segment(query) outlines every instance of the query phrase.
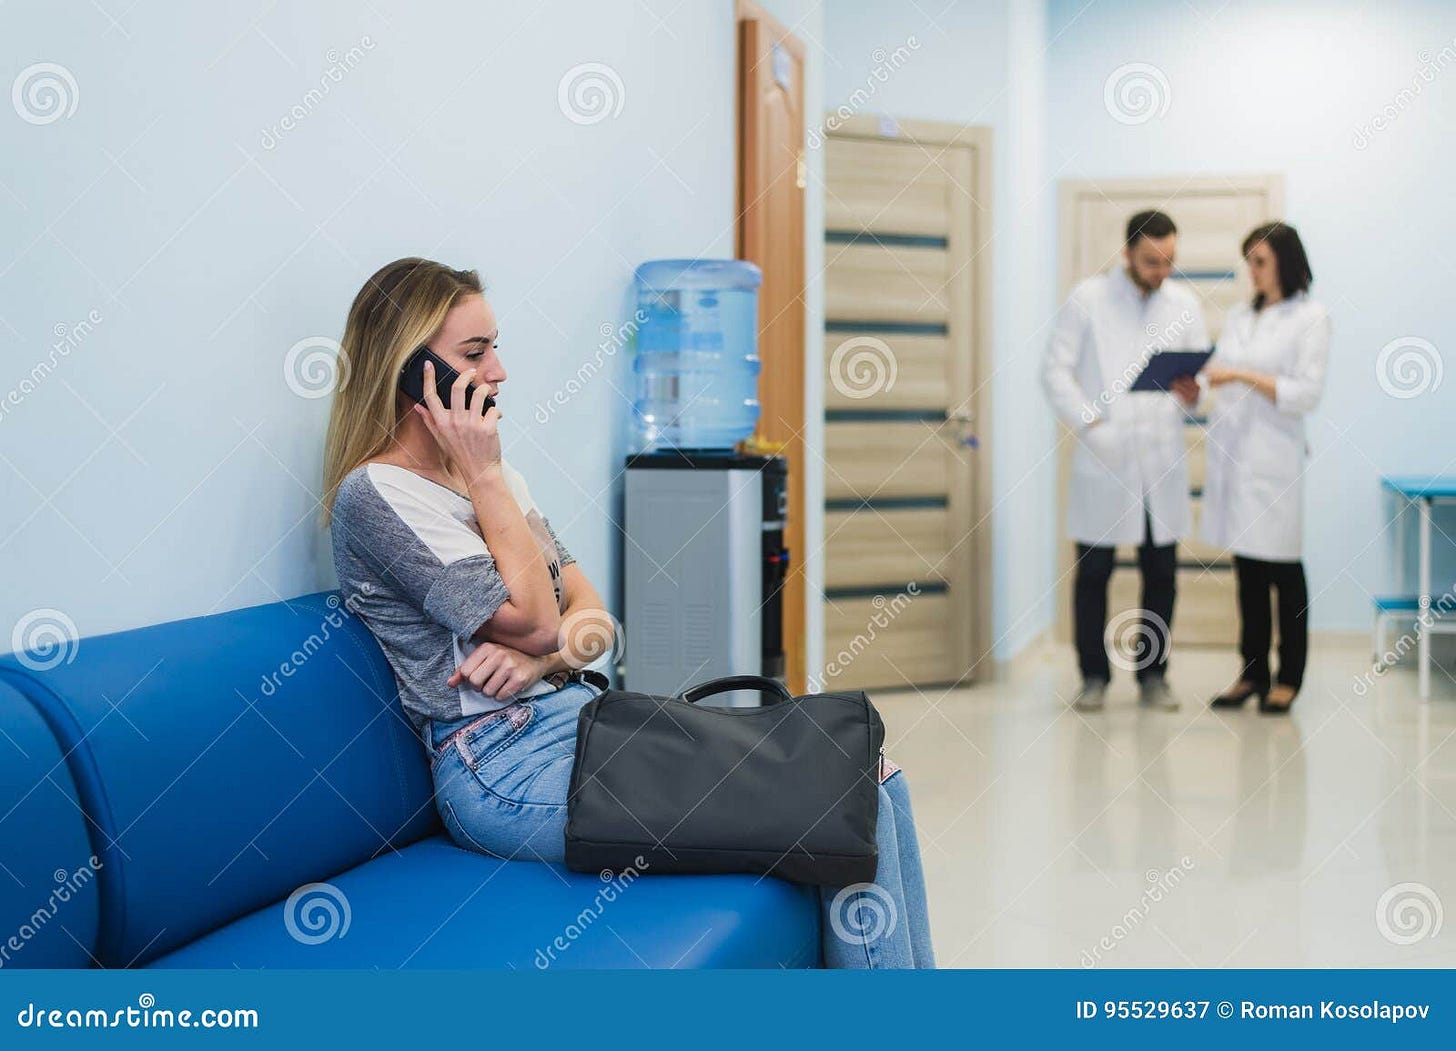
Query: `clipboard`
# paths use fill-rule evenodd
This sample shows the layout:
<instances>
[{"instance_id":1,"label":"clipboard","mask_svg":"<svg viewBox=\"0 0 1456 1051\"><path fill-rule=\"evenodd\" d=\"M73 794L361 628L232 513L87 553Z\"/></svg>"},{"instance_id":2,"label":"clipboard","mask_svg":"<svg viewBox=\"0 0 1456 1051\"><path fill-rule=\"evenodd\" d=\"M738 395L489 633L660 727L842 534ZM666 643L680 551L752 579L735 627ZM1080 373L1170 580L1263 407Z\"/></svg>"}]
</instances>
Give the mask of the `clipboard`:
<instances>
[{"instance_id":1,"label":"clipboard","mask_svg":"<svg viewBox=\"0 0 1456 1051\"><path fill-rule=\"evenodd\" d=\"M1179 377L1197 375L1214 351L1214 347L1206 350L1165 350L1151 356L1128 390L1133 391L1170 391L1173 380Z\"/></svg>"}]
</instances>

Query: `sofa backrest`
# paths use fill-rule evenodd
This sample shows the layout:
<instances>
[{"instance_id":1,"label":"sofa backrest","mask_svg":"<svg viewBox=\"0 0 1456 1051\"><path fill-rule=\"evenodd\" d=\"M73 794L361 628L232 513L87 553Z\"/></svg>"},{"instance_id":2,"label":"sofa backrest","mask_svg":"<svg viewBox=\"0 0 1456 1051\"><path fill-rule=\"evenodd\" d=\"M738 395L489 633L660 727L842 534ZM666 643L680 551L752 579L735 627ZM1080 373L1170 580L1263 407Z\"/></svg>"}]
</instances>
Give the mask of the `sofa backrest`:
<instances>
[{"instance_id":1,"label":"sofa backrest","mask_svg":"<svg viewBox=\"0 0 1456 1051\"><path fill-rule=\"evenodd\" d=\"M84 814L62 750L36 708L16 691L0 681L0 823L0 968L72 968L92 965L98 930L98 858L93 858Z\"/></svg>"},{"instance_id":2,"label":"sofa backrest","mask_svg":"<svg viewBox=\"0 0 1456 1051\"><path fill-rule=\"evenodd\" d=\"M95 956L103 966L135 966L244 914L285 898L304 883L325 880L384 851L397 849L438 829L426 753L400 707L394 675L370 632L346 607L339 592L319 592L296 599L78 640L65 660L37 671L16 655L0 657L0 683L8 683L36 705L60 743L90 824L92 852L99 857L100 917Z\"/></svg>"}]
</instances>

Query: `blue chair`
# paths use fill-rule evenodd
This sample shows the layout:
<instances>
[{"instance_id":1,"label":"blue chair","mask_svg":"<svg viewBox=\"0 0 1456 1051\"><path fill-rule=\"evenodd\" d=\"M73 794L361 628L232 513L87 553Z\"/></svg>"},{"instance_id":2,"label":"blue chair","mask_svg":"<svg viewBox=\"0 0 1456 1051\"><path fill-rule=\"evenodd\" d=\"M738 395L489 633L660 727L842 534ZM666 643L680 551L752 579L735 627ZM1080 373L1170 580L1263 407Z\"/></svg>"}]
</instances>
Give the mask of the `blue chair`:
<instances>
[{"instance_id":1,"label":"blue chair","mask_svg":"<svg viewBox=\"0 0 1456 1051\"><path fill-rule=\"evenodd\" d=\"M575 967L816 967L820 964L817 896L812 888L748 876L620 876L608 880L533 861L506 861L457 848L443 830L434 806L427 753L405 717L391 670L375 639L332 591L282 602L82 639L60 654L0 655L0 860L0 930L27 932L0 964L21 967L520 968Z\"/></svg>"}]
</instances>

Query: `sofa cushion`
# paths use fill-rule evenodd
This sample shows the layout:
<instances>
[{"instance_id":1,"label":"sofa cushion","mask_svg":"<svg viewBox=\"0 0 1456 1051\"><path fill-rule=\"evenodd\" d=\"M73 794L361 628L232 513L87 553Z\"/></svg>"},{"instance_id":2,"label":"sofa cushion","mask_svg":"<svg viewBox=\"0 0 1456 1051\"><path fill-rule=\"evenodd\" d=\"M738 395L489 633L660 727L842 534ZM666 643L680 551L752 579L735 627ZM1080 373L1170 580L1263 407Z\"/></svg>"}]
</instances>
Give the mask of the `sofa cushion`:
<instances>
[{"instance_id":1,"label":"sofa cushion","mask_svg":"<svg viewBox=\"0 0 1456 1051\"><path fill-rule=\"evenodd\" d=\"M39 711L18 692L0 680L0 968L70 968L91 966L98 928L98 859L93 859L86 821L63 752Z\"/></svg>"},{"instance_id":2,"label":"sofa cushion","mask_svg":"<svg viewBox=\"0 0 1456 1051\"><path fill-rule=\"evenodd\" d=\"M816 967L819 961L817 894L811 888L769 878L735 875L643 875L605 879L538 862L501 860L463 850L441 835L374 859L286 901L276 902L153 962L153 966L199 968L575 968Z\"/></svg>"},{"instance_id":3,"label":"sofa cushion","mask_svg":"<svg viewBox=\"0 0 1456 1051\"><path fill-rule=\"evenodd\" d=\"M29 670L12 657L0 658L0 675L40 707L66 750L86 810L96 822L92 840L102 863L100 925L96 955L105 966L128 966L148 960L287 895L299 885L328 877L439 830L426 756L400 706L393 674L373 637L332 591L296 599L79 640L71 659L40 671Z\"/></svg>"}]
</instances>

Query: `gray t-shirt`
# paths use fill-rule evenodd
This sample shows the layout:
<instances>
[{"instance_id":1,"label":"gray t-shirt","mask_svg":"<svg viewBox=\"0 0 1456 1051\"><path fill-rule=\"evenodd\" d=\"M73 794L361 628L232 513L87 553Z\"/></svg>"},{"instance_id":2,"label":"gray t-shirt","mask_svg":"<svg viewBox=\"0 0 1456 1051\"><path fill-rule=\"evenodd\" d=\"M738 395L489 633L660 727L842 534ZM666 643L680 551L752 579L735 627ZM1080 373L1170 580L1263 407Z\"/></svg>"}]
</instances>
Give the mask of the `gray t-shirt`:
<instances>
[{"instance_id":1,"label":"gray t-shirt","mask_svg":"<svg viewBox=\"0 0 1456 1051\"><path fill-rule=\"evenodd\" d=\"M341 482L330 519L334 562L346 608L357 614L378 640L395 674L403 706L418 733L426 720L451 721L497 709L522 698L556 688L543 680L507 700L497 700L465 682L455 688L447 685L448 678L478 643L472 637L510 596L483 537L470 499L447 487L393 464L368 463L351 471ZM519 473L503 463L503 475L547 559L559 607L565 608L560 568L574 561L539 511Z\"/></svg>"}]
</instances>

